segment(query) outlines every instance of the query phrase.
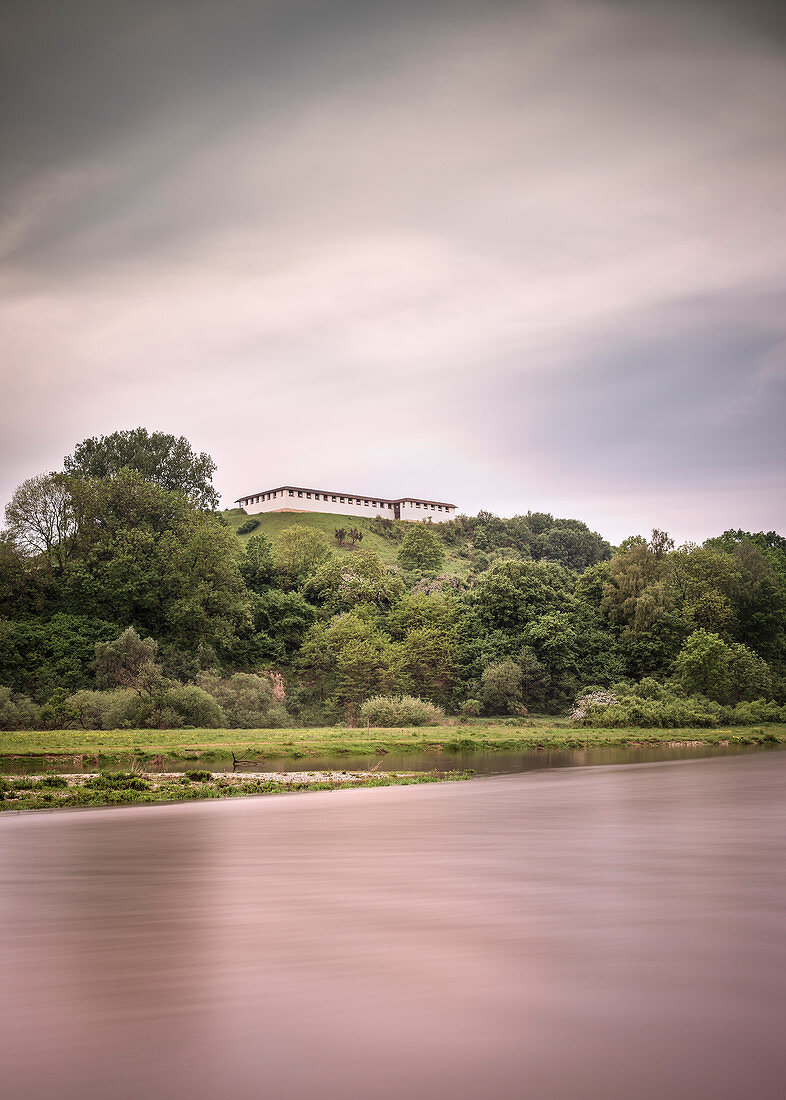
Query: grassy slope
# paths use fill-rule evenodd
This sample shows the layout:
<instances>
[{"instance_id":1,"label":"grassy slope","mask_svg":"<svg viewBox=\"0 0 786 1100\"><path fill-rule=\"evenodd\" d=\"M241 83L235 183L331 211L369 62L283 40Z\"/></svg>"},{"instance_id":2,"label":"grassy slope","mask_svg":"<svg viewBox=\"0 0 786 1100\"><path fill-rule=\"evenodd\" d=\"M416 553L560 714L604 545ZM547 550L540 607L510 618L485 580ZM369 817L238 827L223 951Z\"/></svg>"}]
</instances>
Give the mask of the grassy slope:
<instances>
[{"instance_id":1,"label":"grassy slope","mask_svg":"<svg viewBox=\"0 0 786 1100\"><path fill-rule=\"evenodd\" d=\"M259 730L147 730L89 731L75 730L0 732L0 755L26 755L85 754L109 757L162 755L190 759L228 756L230 752L271 758L296 756L361 755L389 752L418 752L434 750L488 751L575 748L574 747L695 742L708 744L786 742L786 725L765 725L752 728L736 727L716 729L620 729L614 730L576 729L548 720L537 720L534 725L526 726L485 723L411 729L366 729L330 728Z\"/></svg>"},{"instance_id":2,"label":"grassy slope","mask_svg":"<svg viewBox=\"0 0 786 1100\"><path fill-rule=\"evenodd\" d=\"M363 517L343 516L330 513L299 513L295 512L265 513L251 517L240 509L228 509L223 514L234 531L248 518L256 518L260 525L252 534L265 534L273 543L281 532L296 523L324 532L333 548L339 553L351 553L351 549L339 549L334 536L335 530L340 527L356 527L363 532L362 548L373 550L384 563L391 565L397 564L397 554L400 543L386 539L370 530L371 520ZM468 563L453 552L452 548L446 547L444 572L465 576L468 571ZM251 534L238 536L244 544Z\"/></svg>"}]
</instances>

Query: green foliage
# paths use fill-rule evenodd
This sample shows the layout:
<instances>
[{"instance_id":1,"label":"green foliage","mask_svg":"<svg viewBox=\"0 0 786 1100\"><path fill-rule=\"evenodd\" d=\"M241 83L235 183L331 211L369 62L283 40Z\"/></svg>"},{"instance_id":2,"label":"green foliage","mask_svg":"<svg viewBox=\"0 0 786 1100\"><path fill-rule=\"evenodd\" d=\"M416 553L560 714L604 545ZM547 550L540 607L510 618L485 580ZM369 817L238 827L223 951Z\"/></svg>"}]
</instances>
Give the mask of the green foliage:
<instances>
[{"instance_id":1,"label":"green foliage","mask_svg":"<svg viewBox=\"0 0 786 1100\"><path fill-rule=\"evenodd\" d=\"M56 689L61 688L67 693L94 686L94 661L96 644L116 637L119 627L107 621L80 615L58 613L53 615L15 620L0 619L0 681L40 703L47 701Z\"/></svg>"},{"instance_id":2,"label":"green foliage","mask_svg":"<svg viewBox=\"0 0 786 1100\"><path fill-rule=\"evenodd\" d=\"M9 688L0 686L0 729L5 730L36 729L40 724L40 709L26 696L12 692Z\"/></svg>"},{"instance_id":3,"label":"green foliage","mask_svg":"<svg viewBox=\"0 0 786 1100\"><path fill-rule=\"evenodd\" d=\"M63 709L63 724L67 724L71 728L78 728L86 730L96 730L105 728L105 720L112 697L111 692L101 691L82 690L67 697Z\"/></svg>"},{"instance_id":4,"label":"green foliage","mask_svg":"<svg viewBox=\"0 0 786 1100\"><path fill-rule=\"evenodd\" d=\"M100 688L126 687L147 692L151 681L161 679L162 671L156 660L158 652L158 643L152 638L142 639L133 627L129 627L115 639L96 645L95 656L96 682Z\"/></svg>"},{"instance_id":5,"label":"green foliage","mask_svg":"<svg viewBox=\"0 0 786 1100\"><path fill-rule=\"evenodd\" d=\"M61 474L50 473L28 479L17 488L5 512L8 533L15 546L24 556L31 557L41 555L47 565L61 572L71 554L76 530L76 520L73 501L68 480Z\"/></svg>"},{"instance_id":6,"label":"green foliage","mask_svg":"<svg viewBox=\"0 0 786 1100\"><path fill-rule=\"evenodd\" d=\"M172 711L179 718L179 724L200 728L226 728L228 723L222 707L216 699L201 687L193 684L174 685L168 689L164 697L164 711Z\"/></svg>"},{"instance_id":7,"label":"green foliage","mask_svg":"<svg viewBox=\"0 0 786 1100\"><path fill-rule=\"evenodd\" d=\"M470 698L461 703L459 707L459 714L466 718L477 717L481 714L482 708L482 704L480 700Z\"/></svg>"},{"instance_id":8,"label":"green foliage","mask_svg":"<svg viewBox=\"0 0 786 1100\"><path fill-rule=\"evenodd\" d=\"M517 662L508 659L493 663L484 670L481 679L481 700L486 713L497 715L526 713L522 701L522 670Z\"/></svg>"},{"instance_id":9,"label":"green foliage","mask_svg":"<svg viewBox=\"0 0 786 1100\"><path fill-rule=\"evenodd\" d=\"M407 530L398 553L398 562L402 569L423 573L436 572L444 560L444 550L431 523L410 523Z\"/></svg>"},{"instance_id":10,"label":"green foliage","mask_svg":"<svg viewBox=\"0 0 786 1100\"><path fill-rule=\"evenodd\" d=\"M723 725L747 725L758 722L786 722L786 708L764 700L754 700L725 707L703 695L682 695L669 686L661 684L650 678L645 678L638 684L618 683L605 692L594 690L583 693L577 700L571 718L575 724L592 728L614 729L627 727L647 729L668 728L711 728Z\"/></svg>"},{"instance_id":11,"label":"green foliage","mask_svg":"<svg viewBox=\"0 0 786 1100\"><path fill-rule=\"evenodd\" d=\"M322 532L296 523L282 532L276 541L274 548L274 565L284 588L296 588L305 581L330 557L331 553L327 539Z\"/></svg>"},{"instance_id":12,"label":"green foliage","mask_svg":"<svg viewBox=\"0 0 786 1100\"><path fill-rule=\"evenodd\" d=\"M250 590L259 594L264 593L273 580L273 550L271 542L263 535L254 535L247 543L243 554L239 560L239 571L245 583Z\"/></svg>"},{"instance_id":13,"label":"green foliage","mask_svg":"<svg viewBox=\"0 0 786 1100\"><path fill-rule=\"evenodd\" d=\"M113 773L103 772L98 775L85 780L84 787L102 790L120 790L143 791L151 789L151 782L147 778L131 773Z\"/></svg>"},{"instance_id":14,"label":"green foliage","mask_svg":"<svg viewBox=\"0 0 786 1100\"><path fill-rule=\"evenodd\" d=\"M485 511L440 525L313 514L297 518L272 513L250 518L236 508L219 517L210 510L212 462L173 437L139 431L86 440L67 461L67 472L29 479L14 495L0 549L0 723L16 726L39 724L63 729L212 727L267 728L337 717L356 723L365 700L376 696L417 698L454 712L477 701L487 713L562 712L584 685L660 684L670 699L627 692L615 705L635 716L660 707L662 723L726 714L765 714L786 701L786 540L773 533L729 531L703 545L679 547L663 530L627 539L616 553L581 521L532 512L505 520Z\"/></svg>"},{"instance_id":15,"label":"green foliage","mask_svg":"<svg viewBox=\"0 0 786 1100\"><path fill-rule=\"evenodd\" d=\"M675 671L677 679L686 694L701 694L720 703L733 704L765 696L772 691L772 676L766 662L756 654L739 643L727 644L719 635L700 629L690 635L675 661Z\"/></svg>"},{"instance_id":16,"label":"green foliage","mask_svg":"<svg viewBox=\"0 0 786 1100\"><path fill-rule=\"evenodd\" d=\"M212 484L212 478L216 465L207 453L196 454L187 439L162 432L149 432L142 427L131 430L118 431L106 436L88 438L76 446L72 455L66 456L63 467L68 474L79 479L112 479L124 469L136 471L144 480L156 483L166 490L182 493L198 508L213 509L218 508L219 496Z\"/></svg>"},{"instance_id":17,"label":"green foliage","mask_svg":"<svg viewBox=\"0 0 786 1100\"><path fill-rule=\"evenodd\" d=\"M225 716L224 725L234 728L250 729L277 728L286 724L286 712L276 701L270 677L257 674L238 673L226 678L207 671L198 677L197 683L219 703Z\"/></svg>"},{"instance_id":18,"label":"green foliage","mask_svg":"<svg viewBox=\"0 0 786 1100\"><path fill-rule=\"evenodd\" d=\"M412 696L375 696L366 700L360 707L360 716L363 722L373 727L402 727L435 725L444 720L444 710L432 703Z\"/></svg>"},{"instance_id":19,"label":"green foliage","mask_svg":"<svg viewBox=\"0 0 786 1100\"><path fill-rule=\"evenodd\" d=\"M70 604L92 615L135 627L191 650L204 643L219 647L230 644L237 628L249 617L248 594L239 571L240 545L232 532L218 523L211 514L194 509L180 493L170 492L124 468L116 477L76 485L74 492L78 517L77 549L63 580L63 594Z\"/></svg>"},{"instance_id":20,"label":"green foliage","mask_svg":"<svg viewBox=\"0 0 786 1100\"><path fill-rule=\"evenodd\" d=\"M349 610L360 604L368 604L382 610L392 607L403 594L404 586L402 579L386 567L373 551L359 550L348 557L333 557L324 562L304 584L302 591L307 600L321 607L330 615Z\"/></svg>"},{"instance_id":21,"label":"green foliage","mask_svg":"<svg viewBox=\"0 0 786 1100\"><path fill-rule=\"evenodd\" d=\"M301 648L300 661L306 683L310 683L321 701L330 698L341 708L349 722L357 719L360 704L378 691L390 669L390 641L371 623L353 612L338 615L327 623L317 623L308 633Z\"/></svg>"}]
</instances>

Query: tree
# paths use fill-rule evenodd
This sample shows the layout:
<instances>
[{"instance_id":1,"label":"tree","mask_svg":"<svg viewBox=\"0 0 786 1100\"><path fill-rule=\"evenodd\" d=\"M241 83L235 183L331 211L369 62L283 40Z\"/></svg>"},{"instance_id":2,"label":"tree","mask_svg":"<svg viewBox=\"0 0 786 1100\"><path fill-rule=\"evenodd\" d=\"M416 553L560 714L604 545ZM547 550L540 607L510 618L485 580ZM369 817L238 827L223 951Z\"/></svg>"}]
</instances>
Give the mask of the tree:
<instances>
[{"instance_id":1,"label":"tree","mask_svg":"<svg viewBox=\"0 0 786 1100\"><path fill-rule=\"evenodd\" d=\"M621 550L612 558L602 589L601 611L610 623L624 630L635 632L648 628L668 605L666 590L660 582L661 571L657 558L643 539L638 540L628 539L626 550Z\"/></svg>"},{"instance_id":2,"label":"tree","mask_svg":"<svg viewBox=\"0 0 786 1100\"><path fill-rule=\"evenodd\" d=\"M731 704L768 695L772 689L771 673L765 661L752 651L738 643L727 644L718 634L700 629L690 635L675 661L675 671L678 682L686 693L702 694L720 703Z\"/></svg>"},{"instance_id":3,"label":"tree","mask_svg":"<svg viewBox=\"0 0 786 1100\"><path fill-rule=\"evenodd\" d=\"M491 714L513 714L520 713L522 709L522 669L514 660L503 660L489 665L484 671L481 678L481 700L486 711Z\"/></svg>"},{"instance_id":4,"label":"tree","mask_svg":"<svg viewBox=\"0 0 786 1100\"><path fill-rule=\"evenodd\" d=\"M77 527L74 552L63 580L60 598L76 611L131 626L195 652L200 645L228 646L237 628L249 620L249 597L238 567L243 550L236 536L210 513L198 510L183 496L145 480L136 472L125 468L112 478L72 481Z\"/></svg>"},{"instance_id":5,"label":"tree","mask_svg":"<svg viewBox=\"0 0 786 1100\"><path fill-rule=\"evenodd\" d=\"M18 620L0 619L0 681L40 702L46 702L58 688L68 693L93 687L95 683L94 661L96 644L116 638L121 628L116 624L93 617L61 613L50 616L25 617Z\"/></svg>"},{"instance_id":6,"label":"tree","mask_svg":"<svg viewBox=\"0 0 786 1100\"><path fill-rule=\"evenodd\" d=\"M276 570L285 587L297 587L319 568L321 564L332 555L324 532L300 524L296 524L287 528L279 535L274 547L274 561Z\"/></svg>"},{"instance_id":7,"label":"tree","mask_svg":"<svg viewBox=\"0 0 786 1100\"><path fill-rule=\"evenodd\" d=\"M389 642L372 623L353 612L338 615L327 623L318 623L309 631L301 650L301 665L307 679L322 701L327 701L340 706L349 721L356 721L360 705L365 699L379 692L389 668Z\"/></svg>"},{"instance_id":8,"label":"tree","mask_svg":"<svg viewBox=\"0 0 786 1100\"><path fill-rule=\"evenodd\" d=\"M576 605L573 591L574 577L562 567L554 563L523 561L506 561L497 564L481 576L470 598L481 621L487 629L498 629L518 634L532 621L550 611L567 609Z\"/></svg>"},{"instance_id":9,"label":"tree","mask_svg":"<svg viewBox=\"0 0 786 1100\"><path fill-rule=\"evenodd\" d=\"M62 571L72 549L72 542L76 527L73 502L68 479L61 474L50 473L27 479L17 488L5 512L6 521L10 535L20 551L29 556L44 555L49 564Z\"/></svg>"},{"instance_id":10,"label":"tree","mask_svg":"<svg viewBox=\"0 0 786 1100\"><path fill-rule=\"evenodd\" d=\"M111 641L96 644L95 650L95 669L98 688L113 688L118 687L129 688L136 691L147 690L148 685L162 678L162 670L156 659L158 654L158 643L152 638L142 638L132 627L128 627L116 638Z\"/></svg>"},{"instance_id":11,"label":"tree","mask_svg":"<svg viewBox=\"0 0 786 1100\"><path fill-rule=\"evenodd\" d=\"M533 648L529 646L524 646L518 659L521 673L521 692L523 701L530 710L535 704L545 704L550 681L550 676L545 666L538 658Z\"/></svg>"},{"instance_id":12,"label":"tree","mask_svg":"<svg viewBox=\"0 0 786 1100\"><path fill-rule=\"evenodd\" d=\"M701 628L709 632L733 637L737 625L736 602L742 579L741 569L732 555L708 547L684 546L668 556L669 582L680 599L687 622L694 628Z\"/></svg>"},{"instance_id":13,"label":"tree","mask_svg":"<svg viewBox=\"0 0 786 1100\"><path fill-rule=\"evenodd\" d=\"M556 520L552 527L533 540L530 549L533 557L558 562L566 567L580 571L601 561L608 560L611 556L611 545L597 533L592 531L581 520Z\"/></svg>"},{"instance_id":14,"label":"tree","mask_svg":"<svg viewBox=\"0 0 786 1100\"><path fill-rule=\"evenodd\" d=\"M422 523L412 523L407 532L398 553L399 565L404 569L422 572L434 572L439 568L444 559L444 551L432 527Z\"/></svg>"},{"instance_id":15,"label":"tree","mask_svg":"<svg viewBox=\"0 0 786 1100\"><path fill-rule=\"evenodd\" d=\"M391 671L390 678L397 690L417 693L421 697L442 705L449 705L456 697L459 680L461 652L459 633L445 624L434 623L426 626L416 627L408 631L402 641L393 645L390 656Z\"/></svg>"},{"instance_id":16,"label":"tree","mask_svg":"<svg viewBox=\"0 0 786 1100\"><path fill-rule=\"evenodd\" d=\"M64 461L65 472L79 478L106 478L116 476L124 467L136 471L146 480L154 482L166 490L180 492L198 508L213 509L218 507L220 496L211 483L216 464L207 453L196 454L186 438L162 432L149 432L144 427L114 432L107 436L92 437L81 442Z\"/></svg>"},{"instance_id":17,"label":"tree","mask_svg":"<svg viewBox=\"0 0 786 1100\"><path fill-rule=\"evenodd\" d=\"M265 535L254 535L247 542L243 556L239 559L239 570L248 588L257 593L263 592L271 583L273 572L273 549L270 541Z\"/></svg>"},{"instance_id":18,"label":"tree","mask_svg":"<svg viewBox=\"0 0 786 1100\"><path fill-rule=\"evenodd\" d=\"M353 554L328 558L304 584L302 590L305 597L315 603L321 605L331 614L352 609L356 605L364 603L383 609L388 609L398 600L405 588L401 577L389 570L374 552L369 550L358 550Z\"/></svg>"}]
</instances>

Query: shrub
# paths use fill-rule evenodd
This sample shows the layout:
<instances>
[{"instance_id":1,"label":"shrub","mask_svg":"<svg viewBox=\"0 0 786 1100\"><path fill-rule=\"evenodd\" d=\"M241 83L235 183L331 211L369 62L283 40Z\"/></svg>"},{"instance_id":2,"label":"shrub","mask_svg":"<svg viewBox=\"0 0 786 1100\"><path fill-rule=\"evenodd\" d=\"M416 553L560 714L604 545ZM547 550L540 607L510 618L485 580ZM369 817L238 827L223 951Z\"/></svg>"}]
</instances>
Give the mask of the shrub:
<instances>
[{"instance_id":1,"label":"shrub","mask_svg":"<svg viewBox=\"0 0 786 1100\"><path fill-rule=\"evenodd\" d=\"M197 679L198 686L213 697L220 706L225 717L225 724L230 728L243 728L248 729L276 727L287 723L281 721L280 713L283 709L274 706L274 690L270 677L251 673L236 673L228 678L223 678L215 673L200 673Z\"/></svg>"},{"instance_id":2,"label":"shrub","mask_svg":"<svg viewBox=\"0 0 786 1100\"><path fill-rule=\"evenodd\" d=\"M760 699L751 701L738 703L736 706L723 708L722 715L723 724L740 725L752 725L764 723L786 722L786 706L781 706L776 702Z\"/></svg>"},{"instance_id":3,"label":"shrub","mask_svg":"<svg viewBox=\"0 0 786 1100\"><path fill-rule=\"evenodd\" d=\"M476 699L468 699L459 706L459 714L463 717L477 717L480 715L482 708L480 701Z\"/></svg>"},{"instance_id":4,"label":"shrub","mask_svg":"<svg viewBox=\"0 0 786 1100\"><path fill-rule=\"evenodd\" d=\"M0 729L7 730L35 729L40 724L40 708L26 696L14 693L9 688L0 686Z\"/></svg>"},{"instance_id":5,"label":"shrub","mask_svg":"<svg viewBox=\"0 0 786 1100\"><path fill-rule=\"evenodd\" d=\"M514 660L507 659L492 663L483 671L481 679L481 693L483 706L487 713L497 715L527 713L522 705L522 669Z\"/></svg>"},{"instance_id":6,"label":"shrub","mask_svg":"<svg viewBox=\"0 0 786 1100\"><path fill-rule=\"evenodd\" d=\"M149 702L130 689L124 689L120 688L106 693L107 703L102 722L103 728L108 730L117 729L133 729L144 728L148 725L151 715L151 708Z\"/></svg>"},{"instance_id":7,"label":"shrub","mask_svg":"<svg viewBox=\"0 0 786 1100\"><path fill-rule=\"evenodd\" d=\"M723 707L701 695L681 696L650 679L645 679L642 683L633 685L617 684L610 690L599 690L581 693L568 717L574 724L594 728L708 728L720 724L723 719Z\"/></svg>"},{"instance_id":8,"label":"shrub","mask_svg":"<svg viewBox=\"0 0 786 1100\"><path fill-rule=\"evenodd\" d=\"M444 712L442 708L420 698L404 696L376 696L366 700L360 707L361 718L366 724L378 727L405 727L437 724L444 720Z\"/></svg>"},{"instance_id":9,"label":"shrub","mask_svg":"<svg viewBox=\"0 0 786 1100\"><path fill-rule=\"evenodd\" d=\"M249 534L259 527L259 520L250 517L238 527L237 532L238 535L242 535Z\"/></svg>"},{"instance_id":10,"label":"shrub","mask_svg":"<svg viewBox=\"0 0 786 1100\"><path fill-rule=\"evenodd\" d=\"M444 550L435 532L430 525L423 523L412 523L406 533L398 553L398 562L402 569L420 572L434 572L438 570L444 559Z\"/></svg>"},{"instance_id":11,"label":"shrub","mask_svg":"<svg viewBox=\"0 0 786 1100\"><path fill-rule=\"evenodd\" d=\"M98 775L85 780L84 787L89 789L142 791L150 789L151 785L149 780L132 773L109 773L103 772Z\"/></svg>"},{"instance_id":12,"label":"shrub","mask_svg":"<svg viewBox=\"0 0 786 1100\"><path fill-rule=\"evenodd\" d=\"M172 710L180 720L180 724L192 726L196 728L224 728L227 724L225 713L217 700L200 686L192 685L177 685L166 692L164 699L166 708Z\"/></svg>"},{"instance_id":13,"label":"shrub","mask_svg":"<svg viewBox=\"0 0 786 1100\"><path fill-rule=\"evenodd\" d=\"M111 698L111 692L82 690L67 697L64 706L69 717L68 724L69 728L80 728L86 730L96 730L104 728L103 723Z\"/></svg>"}]
</instances>

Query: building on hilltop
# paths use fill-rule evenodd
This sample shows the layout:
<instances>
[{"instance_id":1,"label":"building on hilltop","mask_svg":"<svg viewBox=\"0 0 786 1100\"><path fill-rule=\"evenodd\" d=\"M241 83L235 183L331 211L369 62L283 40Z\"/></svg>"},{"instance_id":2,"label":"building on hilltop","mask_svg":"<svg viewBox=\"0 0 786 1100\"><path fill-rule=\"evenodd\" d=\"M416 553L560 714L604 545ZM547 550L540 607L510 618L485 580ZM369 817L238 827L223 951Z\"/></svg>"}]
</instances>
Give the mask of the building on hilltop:
<instances>
[{"instance_id":1,"label":"building on hilltop","mask_svg":"<svg viewBox=\"0 0 786 1100\"><path fill-rule=\"evenodd\" d=\"M455 517L456 504L413 498L386 499L379 497L366 497L362 495L316 490L293 486L283 486L238 498L235 503L251 514L274 512L315 512L354 516L361 515L371 518L378 515L386 518L408 520L421 520L430 519L436 522L445 522Z\"/></svg>"}]
</instances>

